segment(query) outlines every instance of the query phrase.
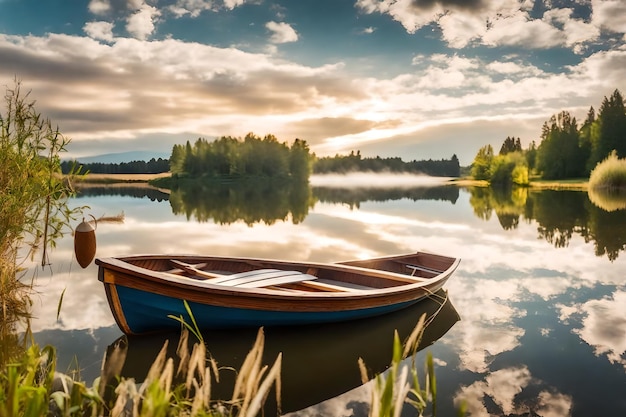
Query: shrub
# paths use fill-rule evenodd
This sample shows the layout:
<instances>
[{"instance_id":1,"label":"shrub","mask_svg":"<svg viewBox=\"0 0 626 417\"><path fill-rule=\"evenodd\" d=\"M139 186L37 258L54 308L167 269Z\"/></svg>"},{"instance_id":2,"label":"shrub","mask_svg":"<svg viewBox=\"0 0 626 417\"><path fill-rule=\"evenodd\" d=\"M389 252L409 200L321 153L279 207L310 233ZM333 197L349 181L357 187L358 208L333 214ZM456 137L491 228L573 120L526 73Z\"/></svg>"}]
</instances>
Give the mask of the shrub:
<instances>
[{"instance_id":1,"label":"shrub","mask_svg":"<svg viewBox=\"0 0 626 417\"><path fill-rule=\"evenodd\" d=\"M591 172L589 180L589 188L598 189L598 188L613 189L626 189L626 159L619 159L615 150L613 150L606 159L596 165L596 167Z\"/></svg>"},{"instance_id":2,"label":"shrub","mask_svg":"<svg viewBox=\"0 0 626 417\"><path fill-rule=\"evenodd\" d=\"M490 179L492 184L509 185L513 184L520 185L528 185L529 181L527 162L521 152L513 152L503 155L499 155L493 158L491 169L491 177Z\"/></svg>"}]
</instances>

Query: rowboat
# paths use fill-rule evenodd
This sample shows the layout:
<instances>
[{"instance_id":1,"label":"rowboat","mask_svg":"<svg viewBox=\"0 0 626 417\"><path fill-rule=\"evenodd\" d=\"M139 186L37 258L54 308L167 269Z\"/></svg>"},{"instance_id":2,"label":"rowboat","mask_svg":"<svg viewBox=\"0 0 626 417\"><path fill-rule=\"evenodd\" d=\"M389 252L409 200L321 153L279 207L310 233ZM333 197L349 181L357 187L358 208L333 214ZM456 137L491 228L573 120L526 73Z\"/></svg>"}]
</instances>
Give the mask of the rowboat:
<instances>
[{"instance_id":1,"label":"rowboat","mask_svg":"<svg viewBox=\"0 0 626 417\"><path fill-rule=\"evenodd\" d=\"M163 331L180 327L180 319L190 323L195 322L200 329L285 326L338 322L376 316L405 308L441 289L461 261L457 258L421 252L409 254L334 263L299 262L263 259L189 255L139 255L96 259L98 278L103 284L112 313L121 330L129 335Z\"/></svg>"}]
</instances>

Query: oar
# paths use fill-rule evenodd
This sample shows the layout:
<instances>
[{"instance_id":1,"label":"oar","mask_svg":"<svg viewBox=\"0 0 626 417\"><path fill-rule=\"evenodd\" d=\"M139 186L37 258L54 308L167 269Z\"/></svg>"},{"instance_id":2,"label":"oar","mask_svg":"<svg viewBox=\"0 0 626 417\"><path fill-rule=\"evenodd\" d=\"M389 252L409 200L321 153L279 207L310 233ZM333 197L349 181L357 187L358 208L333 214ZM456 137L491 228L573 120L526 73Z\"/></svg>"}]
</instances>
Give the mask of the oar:
<instances>
[{"instance_id":1,"label":"oar","mask_svg":"<svg viewBox=\"0 0 626 417\"><path fill-rule=\"evenodd\" d=\"M192 265L183 262L178 260L170 259L170 262L178 267L191 274L194 274L203 277L211 279L224 277L224 275L213 273L201 270Z\"/></svg>"}]
</instances>

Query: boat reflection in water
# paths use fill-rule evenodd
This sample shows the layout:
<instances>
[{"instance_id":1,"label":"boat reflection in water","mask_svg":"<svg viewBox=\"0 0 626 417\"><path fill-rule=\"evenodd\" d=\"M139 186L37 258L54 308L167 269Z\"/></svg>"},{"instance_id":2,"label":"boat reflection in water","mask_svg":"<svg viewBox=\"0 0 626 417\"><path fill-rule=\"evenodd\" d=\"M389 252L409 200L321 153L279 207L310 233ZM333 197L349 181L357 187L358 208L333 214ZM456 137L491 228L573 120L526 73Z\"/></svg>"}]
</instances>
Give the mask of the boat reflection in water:
<instances>
[{"instance_id":1,"label":"boat reflection in water","mask_svg":"<svg viewBox=\"0 0 626 417\"><path fill-rule=\"evenodd\" d=\"M406 339L414 328L422 315L426 314L428 324L418 349L424 349L446 334L460 318L445 291L441 290L432 296L406 309L377 317L341 323L265 329L264 364L271 365L282 351L281 390L281 412L285 413L300 410L342 394L361 385L361 377L357 361L359 357L363 359L370 374L382 372L391 364L394 328L398 330L401 340ZM143 381L152 363L166 340L168 341L168 357L176 358L179 333L167 333L155 335L133 336L122 336L109 346L109 352L116 346L126 349L126 359L121 372L122 377ZM251 329L204 331L203 336L209 352L221 368L228 367L239 369L257 337L257 330ZM232 395L235 378L235 372L225 369L220 372L220 382L212 384L211 398L229 400ZM265 415L272 416L278 413L274 394L270 394L264 408Z\"/></svg>"}]
</instances>

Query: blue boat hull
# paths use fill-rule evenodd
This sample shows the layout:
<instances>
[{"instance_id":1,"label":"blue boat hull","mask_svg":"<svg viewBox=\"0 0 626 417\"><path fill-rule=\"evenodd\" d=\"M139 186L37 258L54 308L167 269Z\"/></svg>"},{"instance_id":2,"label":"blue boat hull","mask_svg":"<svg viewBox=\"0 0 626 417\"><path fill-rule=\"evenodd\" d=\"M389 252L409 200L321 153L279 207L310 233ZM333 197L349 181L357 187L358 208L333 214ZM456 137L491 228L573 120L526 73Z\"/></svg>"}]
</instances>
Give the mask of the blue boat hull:
<instances>
[{"instance_id":1,"label":"blue boat hull","mask_svg":"<svg viewBox=\"0 0 626 417\"><path fill-rule=\"evenodd\" d=\"M195 302L187 302L199 328L204 329L212 329L304 325L308 324L338 322L376 316L405 308L419 301L412 300L407 302L370 308L336 311L272 311L226 307L202 304ZM178 329L181 325L179 321L170 316L181 317L188 323L192 322L181 299L121 286L117 286L116 290L126 323L131 332L135 334L147 333L172 329Z\"/></svg>"}]
</instances>

